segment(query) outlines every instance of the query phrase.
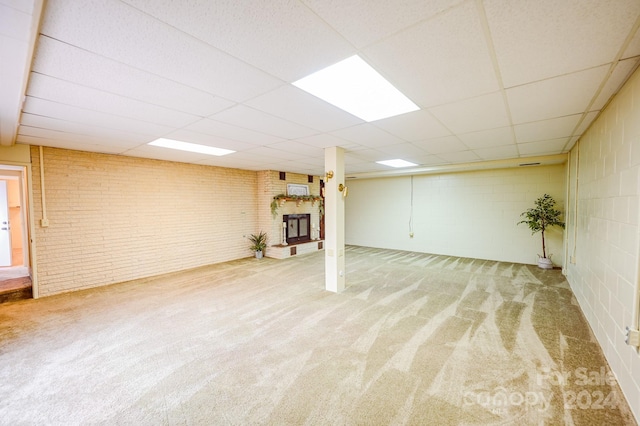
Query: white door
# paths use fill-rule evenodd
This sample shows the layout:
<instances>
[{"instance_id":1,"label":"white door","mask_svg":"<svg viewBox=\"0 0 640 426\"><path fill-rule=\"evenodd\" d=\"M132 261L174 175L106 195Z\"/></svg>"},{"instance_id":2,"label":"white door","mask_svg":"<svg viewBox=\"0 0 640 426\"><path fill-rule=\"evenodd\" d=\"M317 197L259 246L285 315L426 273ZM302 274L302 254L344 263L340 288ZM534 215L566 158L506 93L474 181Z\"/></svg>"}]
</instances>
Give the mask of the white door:
<instances>
[{"instance_id":1,"label":"white door","mask_svg":"<svg viewBox=\"0 0 640 426\"><path fill-rule=\"evenodd\" d=\"M9 218L9 212L7 192L7 181L0 181L0 267L7 267L12 265L12 251Z\"/></svg>"}]
</instances>

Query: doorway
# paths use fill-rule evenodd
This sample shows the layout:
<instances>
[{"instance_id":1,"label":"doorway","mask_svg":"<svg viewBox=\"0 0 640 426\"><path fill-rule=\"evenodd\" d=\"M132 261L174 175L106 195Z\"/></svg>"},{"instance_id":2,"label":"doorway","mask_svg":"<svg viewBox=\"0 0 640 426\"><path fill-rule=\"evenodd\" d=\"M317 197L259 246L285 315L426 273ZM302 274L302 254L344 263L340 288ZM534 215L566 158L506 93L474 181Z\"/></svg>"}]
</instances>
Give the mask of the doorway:
<instances>
[{"instance_id":1,"label":"doorway","mask_svg":"<svg viewBox=\"0 0 640 426\"><path fill-rule=\"evenodd\" d=\"M27 218L28 204L26 176L25 166L0 165L0 301L14 300L32 297L32 284L30 272L29 234Z\"/></svg>"}]
</instances>

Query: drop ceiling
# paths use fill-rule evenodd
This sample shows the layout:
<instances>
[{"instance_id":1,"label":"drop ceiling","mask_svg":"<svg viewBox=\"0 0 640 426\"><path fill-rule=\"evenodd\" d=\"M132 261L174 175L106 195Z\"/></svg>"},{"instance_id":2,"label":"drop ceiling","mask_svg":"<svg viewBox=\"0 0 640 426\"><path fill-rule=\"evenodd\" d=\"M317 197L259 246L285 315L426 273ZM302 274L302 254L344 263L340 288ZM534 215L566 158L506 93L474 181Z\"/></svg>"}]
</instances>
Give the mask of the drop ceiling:
<instances>
[{"instance_id":1,"label":"drop ceiling","mask_svg":"<svg viewBox=\"0 0 640 426\"><path fill-rule=\"evenodd\" d=\"M184 3L171 0L0 0L2 85L0 89L1 144L19 143L253 170L277 170L318 175L324 174L324 147L343 146L347 174L375 174L389 169L375 161L399 158L418 164L420 168L555 155L567 152L638 65L640 58L640 2L636 0L411 0L399 1L343 0L192 0ZM294 87L291 83L356 53L421 108L417 111L368 123ZM161 137L237 151L219 158L146 145Z\"/></svg>"}]
</instances>

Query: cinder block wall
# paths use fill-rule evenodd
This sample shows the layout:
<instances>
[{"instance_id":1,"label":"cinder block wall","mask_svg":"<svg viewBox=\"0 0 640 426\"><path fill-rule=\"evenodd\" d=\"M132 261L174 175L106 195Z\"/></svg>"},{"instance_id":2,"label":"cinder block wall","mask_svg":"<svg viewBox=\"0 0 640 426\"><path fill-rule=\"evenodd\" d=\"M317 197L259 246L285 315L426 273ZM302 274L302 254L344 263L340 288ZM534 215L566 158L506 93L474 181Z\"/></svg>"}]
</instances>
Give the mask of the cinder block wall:
<instances>
[{"instance_id":1,"label":"cinder block wall","mask_svg":"<svg viewBox=\"0 0 640 426\"><path fill-rule=\"evenodd\" d=\"M562 165L526 167L404 177L352 180L348 181L349 195L346 200L346 243L351 244L474 258L532 264L537 263L537 255L542 253L540 233L533 235L526 225L517 225L521 213L534 205L534 201L545 193L552 195L564 212L566 167ZM547 254L552 253L552 259L556 265L564 265L563 231L560 227L547 230ZM409 236L412 229L414 237Z\"/></svg>"},{"instance_id":2,"label":"cinder block wall","mask_svg":"<svg viewBox=\"0 0 640 426\"><path fill-rule=\"evenodd\" d=\"M257 172L50 148L44 148L46 208L50 226L40 227L42 208L38 147L32 147L33 181L33 200L38 279L40 296L105 285L251 256L248 242L242 236L257 231Z\"/></svg>"},{"instance_id":3,"label":"cinder block wall","mask_svg":"<svg viewBox=\"0 0 640 426\"><path fill-rule=\"evenodd\" d=\"M575 262L567 262L567 278L585 315L606 355L608 361L637 419L640 420L640 356L636 350L625 344L625 327L637 328L639 324L634 324L634 312L640 310L635 294L640 291L639 275L640 249L640 74L637 70L570 152L569 166L569 221L567 231L569 254Z\"/></svg>"}]
</instances>

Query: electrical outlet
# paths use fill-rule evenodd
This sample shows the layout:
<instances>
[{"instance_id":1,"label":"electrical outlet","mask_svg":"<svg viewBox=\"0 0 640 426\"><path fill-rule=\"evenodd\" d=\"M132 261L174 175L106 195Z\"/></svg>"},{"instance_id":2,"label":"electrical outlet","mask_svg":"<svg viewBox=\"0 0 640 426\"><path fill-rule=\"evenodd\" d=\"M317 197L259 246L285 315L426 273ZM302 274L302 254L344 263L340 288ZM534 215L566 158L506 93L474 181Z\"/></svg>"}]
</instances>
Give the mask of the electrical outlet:
<instances>
[{"instance_id":1,"label":"electrical outlet","mask_svg":"<svg viewBox=\"0 0 640 426\"><path fill-rule=\"evenodd\" d=\"M626 326L625 343L631 346L638 347L640 347L640 331L638 330L633 330Z\"/></svg>"},{"instance_id":2,"label":"electrical outlet","mask_svg":"<svg viewBox=\"0 0 640 426\"><path fill-rule=\"evenodd\" d=\"M570 263L572 264L576 264L576 260L575 256L570 256Z\"/></svg>"},{"instance_id":3,"label":"electrical outlet","mask_svg":"<svg viewBox=\"0 0 640 426\"><path fill-rule=\"evenodd\" d=\"M42 219L41 220L41 227L48 227L49 225L49 220L44 218Z\"/></svg>"}]
</instances>

